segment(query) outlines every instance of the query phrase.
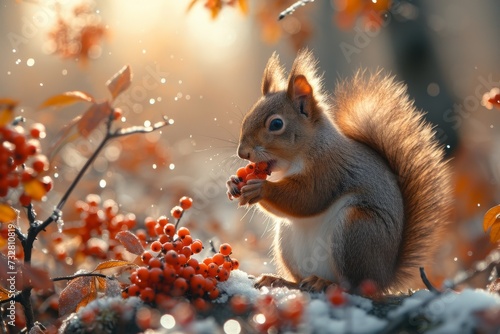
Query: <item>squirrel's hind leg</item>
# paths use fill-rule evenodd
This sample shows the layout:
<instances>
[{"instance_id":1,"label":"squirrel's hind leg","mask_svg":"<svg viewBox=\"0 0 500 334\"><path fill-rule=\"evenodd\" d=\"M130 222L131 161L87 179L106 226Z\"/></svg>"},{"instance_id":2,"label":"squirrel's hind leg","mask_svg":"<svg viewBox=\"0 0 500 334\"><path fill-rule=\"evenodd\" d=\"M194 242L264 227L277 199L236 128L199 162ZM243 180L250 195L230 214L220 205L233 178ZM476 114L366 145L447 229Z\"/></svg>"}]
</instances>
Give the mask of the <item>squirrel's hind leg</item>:
<instances>
[{"instance_id":1,"label":"squirrel's hind leg","mask_svg":"<svg viewBox=\"0 0 500 334\"><path fill-rule=\"evenodd\" d=\"M272 274L264 274L257 277L257 278L254 284L255 288L260 288L265 286L268 287L286 287L290 289L297 289L299 286L299 284L295 282L289 281L285 279L278 275Z\"/></svg>"},{"instance_id":2,"label":"squirrel's hind leg","mask_svg":"<svg viewBox=\"0 0 500 334\"><path fill-rule=\"evenodd\" d=\"M300 290L311 292L321 292L326 290L326 288L335 283L334 283L330 281L314 275L307 277L300 282L299 286Z\"/></svg>"}]
</instances>

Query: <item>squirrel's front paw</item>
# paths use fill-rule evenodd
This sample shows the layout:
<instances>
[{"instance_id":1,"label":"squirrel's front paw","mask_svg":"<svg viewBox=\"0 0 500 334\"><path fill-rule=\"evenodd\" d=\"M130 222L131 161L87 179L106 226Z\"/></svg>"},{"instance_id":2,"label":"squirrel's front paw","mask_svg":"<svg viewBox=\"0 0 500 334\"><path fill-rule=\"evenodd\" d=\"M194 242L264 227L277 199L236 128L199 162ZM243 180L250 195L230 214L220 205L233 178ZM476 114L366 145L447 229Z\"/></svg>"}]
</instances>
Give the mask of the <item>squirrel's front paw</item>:
<instances>
[{"instance_id":1,"label":"squirrel's front paw","mask_svg":"<svg viewBox=\"0 0 500 334\"><path fill-rule=\"evenodd\" d=\"M241 196L238 203L242 206L248 204L252 204L256 203L263 198L263 189L266 182L268 181L260 179L253 179L248 181L246 185L241 188Z\"/></svg>"},{"instance_id":2,"label":"squirrel's front paw","mask_svg":"<svg viewBox=\"0 0 500 334\"><path fill-rule=\"evenodd\" d=\"M228 198L231 200L235 198L238 198L241 194L240 187L241 180L236 176L234 175L230 177L230 179L226 182L227 192Z\"/></svg>"}]
</instances>

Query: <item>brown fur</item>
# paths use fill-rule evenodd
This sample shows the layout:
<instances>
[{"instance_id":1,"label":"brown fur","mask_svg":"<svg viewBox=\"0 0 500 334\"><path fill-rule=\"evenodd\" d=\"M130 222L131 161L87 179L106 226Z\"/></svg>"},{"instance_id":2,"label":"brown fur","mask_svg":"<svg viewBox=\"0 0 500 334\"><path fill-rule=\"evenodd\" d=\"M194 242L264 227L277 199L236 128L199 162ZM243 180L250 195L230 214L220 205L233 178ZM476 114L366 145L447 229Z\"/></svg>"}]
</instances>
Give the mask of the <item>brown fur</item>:
<instances>
[{"instance_id":1,"label":"brown fur","mask_svg":"<svg viewBox=\"0 0 500 334\"><path fill-rule=\"evenodd\" d=\"M431 127L422 121L422 116L412 105L403 86L380 74L369 75L359 72L353 80L339 83L331 108L322 90L321 79L317 74L316 62L311 52L303 51L296 58L286 83L276 53L271 57L264 72L262 87L263 96L246 116L242 124L238 154L242 158L254 161L274 161L273 170L284 174L277 180L251 180L241 190L240 205L259 203L263 209L278 218L274 250L275 260L280 273L284 278L313 290L323 287L331 281L339 283L346 280L355 287L366 279L373 279L381 291L406 285L418 272L418 267L425 265L429 255L435 249L436 241L444 226L450 204L448 176L448 169L443 159L443 152L434 140ZM269 129L270 122L276 117L283 121L283 127L278 131ZM240 195L232 178L227 184L231 195ZM272 282L278 284L276 276L260 278L263 285Z\"/></svg>"},{"instance_id":2,"label":"brown fur","mask_svg":"<svg viewBox=\"0 0 500 334\"><path fill-rule=\"evenodd\" d=\"M338 84L335 93L333 112L334 119L340 129L346 136L369 146L383 156L397 177L404 201L405 221L402 240L399 251L395 281L402 283L414 276L416 268L428 263L430 257L435 251L448 219L451 204L449 174L449 169L444 159L443 149L438 146L431 126L423 121L423 114L418 111L408 97L405 86L395 82L393 78L376 73L370 75L360 70L351 81L345 81Z\"/></svg>"}]
</instances>

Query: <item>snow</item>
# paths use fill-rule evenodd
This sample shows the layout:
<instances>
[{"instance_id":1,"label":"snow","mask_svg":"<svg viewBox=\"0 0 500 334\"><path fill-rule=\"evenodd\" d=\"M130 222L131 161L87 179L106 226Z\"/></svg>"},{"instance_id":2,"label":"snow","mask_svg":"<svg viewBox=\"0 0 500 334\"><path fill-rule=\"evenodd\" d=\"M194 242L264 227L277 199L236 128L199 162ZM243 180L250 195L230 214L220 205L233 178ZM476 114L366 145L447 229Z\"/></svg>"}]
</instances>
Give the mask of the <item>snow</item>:
<instances>
[{"instance_id":1,"label":"snow","mask_svg":"<svg viewBox=\"0 0 500 334\"><path fill-rule=\"evenodd\" d=\"M229 297L236 294L245 296L253 303L259 294L258 290L254 288L254 281L249 276L246 272L239 270L233 270L230 275L227 281L218 283L217 285L222 295L214 302L220 303L224 303L228 301Z\"/></svg>"},{"instance_id":2,"label":"snow","mask_svg":"<svg viewBox=\"0 0 500 334\"><path fill-rule=\"evenodd\" d=\"M436 334L447 333L472 333L476 324L474 314L477 311L500 306L500 296L479 289L475 290L467 289L459 292L449 291L438 296L427 290L416 291L412 296L405 298L402 304L388 313L385 319L369 314L373 309L373 304L371 300L360 296L352 295L347 295L348 304L336 308L330 304L323 293L310 294L293 289L283 288L263 288L259 291L253 287L253 280L249 278L247 273L240 270L232 271L229 280L218 284L223 295L216 301L223 304L234 294L245 295L253 303L260 294L271 294L278 304L287 298L293 298L299 295L309 301L304 311L304 323L297 329L297 333L372 333L382 330L392 321L407 312L416 312L415 321L423 321L428 333Z\"/></svg>"}]
</instances>

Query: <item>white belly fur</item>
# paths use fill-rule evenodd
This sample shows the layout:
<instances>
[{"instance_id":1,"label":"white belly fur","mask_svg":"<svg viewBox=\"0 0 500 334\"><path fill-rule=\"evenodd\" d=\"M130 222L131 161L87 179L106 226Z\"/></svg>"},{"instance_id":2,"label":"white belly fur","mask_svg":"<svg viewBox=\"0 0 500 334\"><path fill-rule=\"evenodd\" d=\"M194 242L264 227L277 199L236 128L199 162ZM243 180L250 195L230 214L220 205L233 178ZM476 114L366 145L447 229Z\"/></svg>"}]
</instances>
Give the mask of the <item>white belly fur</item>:
<instances>
[{"instance_id":1,"label":"white belly fur","mask_svg":"<svg viewBox=\"0 0 500 334\"><path fill-rule=\"evenodd\" d=\"M341 229L340 225L343 217L341 211L346 205L350 197L349 195L345 195L337 200L328 210L316 216L304 218L289 217L276 219L276 235L274 251L282 254L276 254L276 258L284 258L285 265L294 276L298 276L302 279L312 275L315 275L333 281L337 281L337 266L334 260L332 247L335 240L333 241L334 229Z\"/></svg>"}]
</instances>

